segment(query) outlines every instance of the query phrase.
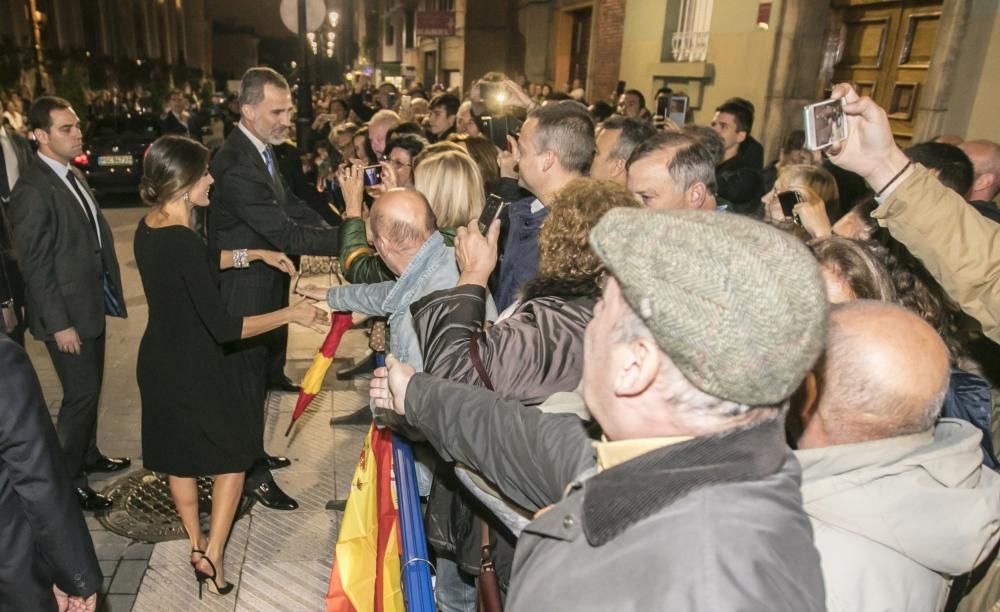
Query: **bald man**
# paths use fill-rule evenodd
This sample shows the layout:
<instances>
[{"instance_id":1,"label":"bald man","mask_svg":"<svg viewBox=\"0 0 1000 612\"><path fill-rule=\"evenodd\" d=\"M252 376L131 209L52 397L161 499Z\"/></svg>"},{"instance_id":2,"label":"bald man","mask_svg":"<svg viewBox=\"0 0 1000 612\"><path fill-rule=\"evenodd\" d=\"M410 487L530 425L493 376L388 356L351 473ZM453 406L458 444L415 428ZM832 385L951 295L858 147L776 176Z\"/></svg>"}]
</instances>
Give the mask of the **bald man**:
<instances>
[{"instance_id":1,"label":"bald man","mask_svg":"<svg viewBox=\"0 0 1000 612\"><path fill-rule=\"evenodd\" d=\"M993 200L1000 191L1000 145L988 140L973 140L958 145L966 154L973 163L974 173L973 185L969 191L967 198L980 212L996 221L1000 221L1000 209Z\"/></svg>"},{"instance_id":2,"label":"bald man","mask_svg":"<svg viewBox=\"0 0 1000 612\"><path fill-rule=\"evenodd\" d=\"M825 356L813 374L817 397L800 408L801 427L796 454L803 468L802 496L805 509L812 523L826 586L827 605L830 612L863 610L938 611L947 597L952 576L968 573L990 554L1000 535L1000 476L981 465L980 431L965 421L938 418L949 381L949 358L947 349L934 329L914 314L891 304L861 301L834 307Z\"/></svg>"},{"instance_id":3,"label":"bald man","mask_svg":"<svg viewBox=\"0 0 1000 612\"><path fill-rule=\"evenodd\" d=\"M423 361L409 306L431 292L456 286L459 276L453 248L445 245L436 225L436 218L425 197L417 190L397 188L388 191L373 204L370 218L371 238L376 250L386 265L398 277L395 281L334 287L327 289L311 286L299 287L299 293L320 300L326 300L333 310L355 312L375 316L387 316L391 335L391 351L402 360L401 354L420 371ZM495 320L496 311L492 298L488 298L487 317Z\"/></svg>"}]
</instances>

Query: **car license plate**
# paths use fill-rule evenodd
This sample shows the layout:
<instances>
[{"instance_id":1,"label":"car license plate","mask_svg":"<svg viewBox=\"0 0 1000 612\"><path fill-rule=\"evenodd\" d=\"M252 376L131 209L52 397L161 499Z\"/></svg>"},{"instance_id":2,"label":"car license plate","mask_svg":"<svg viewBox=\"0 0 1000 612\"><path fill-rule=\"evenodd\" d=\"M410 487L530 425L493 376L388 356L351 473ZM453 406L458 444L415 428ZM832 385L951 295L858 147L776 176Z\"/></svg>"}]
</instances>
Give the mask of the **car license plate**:
<instances>
[{"instance_id":1,"label":"car license plate","mask_svg":"<svg viewBox=\"0 0 1000 612\"><path fill-rule=\"evenodd\" d=\"M133 159L131 155L113 155L109 156L98 156L98 166L106 167L111 166L129 166L133 164Z\"/></svg>"}]
</instances>

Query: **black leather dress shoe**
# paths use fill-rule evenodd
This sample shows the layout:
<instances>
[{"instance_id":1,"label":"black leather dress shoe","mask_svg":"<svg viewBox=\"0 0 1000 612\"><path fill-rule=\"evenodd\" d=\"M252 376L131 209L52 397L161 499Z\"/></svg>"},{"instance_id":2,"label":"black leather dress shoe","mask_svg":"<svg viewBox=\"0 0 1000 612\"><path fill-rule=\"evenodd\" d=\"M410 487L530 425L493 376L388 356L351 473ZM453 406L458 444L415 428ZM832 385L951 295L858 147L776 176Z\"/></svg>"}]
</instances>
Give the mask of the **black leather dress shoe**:
<instances>
[{"instance_id":1,"label":"black leather dress shoe","mask_svg":"<svg viewBox=\"0 0 1000 612\"><path fill-rule=\"evenodd\" d=\"M262 483L252 490L246 495L256 498L260 503L266 507L277 510L293 510L298 508L298 503L282 491L274 481Z\"/></svg>"},{"instance_id":2,"label":"black leather dress shoe","mask_svg":"<svg viewBox=\"0 0 1000 612\"><path fill-rule=\"evenodd\" d=\"M337 371L336 376L337 380L350 380L358 376L373 374L375 367L375 353L371 352L365 357L358 361L349 369Z\"/></svg>"},{"instance_id":3,"label":"black leather dress shoe","mask_svg":"<svg viewBox=\"0 0 1000 612\"><path fill-rule=\"evenodd\" d=\"M79 487L74 489L76 495L83 510L90 511L95 511L106 510L112 506L113 502L106 497L97 493L89 487Z\"/></svg>"},{"instance_id":4,"label":"black leather dress shoe","mask_svg":"<svg viewBox=\"0 0 1000 612\"><path fill-rule=\"evenodd\" d=\"M273 391L296 393L301 392L301 387L286 377L282 378L284 379L268 384L268 390Z\"/></svg>"},{"instance_id":5,"label":"black leather dress shoe","mask_svg":"<svg viewBox=\"0 0 1000 612\"><path fill-rule=\"evenodd\" d=\"M95 462L87 465L84 468L85 473L103 472L108 473L120 471L130 467L131 463L130 459L126 457L116 458L103 456Z\"/></svg>"},{"instance_id":6,"label":"black leather dress shoe","mask_svg":"<svg viewBox=\"0 0 1000 612\"><path fill-rule=\"evenodd\" d=\"M264 460L268 469L273 470L284 468L291 465L291 460L283 456L277 456L265 455Z\"/></svg>"}]
</instances>

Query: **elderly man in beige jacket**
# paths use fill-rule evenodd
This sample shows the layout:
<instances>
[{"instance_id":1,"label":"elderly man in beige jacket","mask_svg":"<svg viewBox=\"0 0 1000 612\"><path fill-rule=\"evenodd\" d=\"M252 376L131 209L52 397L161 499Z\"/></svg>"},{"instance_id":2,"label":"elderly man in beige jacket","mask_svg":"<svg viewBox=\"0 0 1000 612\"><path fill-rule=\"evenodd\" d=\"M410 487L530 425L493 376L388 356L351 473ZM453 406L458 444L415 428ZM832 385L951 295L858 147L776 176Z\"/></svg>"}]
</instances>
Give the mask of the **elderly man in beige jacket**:
<instances>
[{"instance_id":1,"label":"elderly man in beige jacket","mask_svg":"<svg viewBox=\"0 0 1000 612\"><path fill-rule=\"evenodd\" d=\"M934 612L941 609L948 596L952 577L970 572L988 557L1000 537L1000 476L982 465L979 430L965 421L950 419L937 420L949 382L949 353L935 330L917 316L895 305L863 301L834 307L826 352L815 372L818 400L800 408L801 431L796 455L803 468L803 505L812 522L826 586L827 609L831 612L890 610L902 612Z\"/></svg>"}]
</instances>

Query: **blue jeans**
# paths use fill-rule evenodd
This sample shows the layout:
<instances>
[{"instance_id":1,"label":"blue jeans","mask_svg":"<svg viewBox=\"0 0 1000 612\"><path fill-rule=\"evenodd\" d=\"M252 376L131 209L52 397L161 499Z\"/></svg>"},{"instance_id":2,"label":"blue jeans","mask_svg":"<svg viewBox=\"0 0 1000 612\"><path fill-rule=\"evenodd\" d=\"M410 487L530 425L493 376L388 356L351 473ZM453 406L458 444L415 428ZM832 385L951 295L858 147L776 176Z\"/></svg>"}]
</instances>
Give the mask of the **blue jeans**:
<instances>
[{"instance_id":1,"label":"blue jeans","mask_svg":"<svg viewBox=\"0 0 1000 612\"><path fill-rule=\"evenodd\" d=\"M476 612L476 591L474 578L461 570L455 562L446 558L438 557L436 568L435 597L438 612Z\"/></svg>"}]
</instances>

